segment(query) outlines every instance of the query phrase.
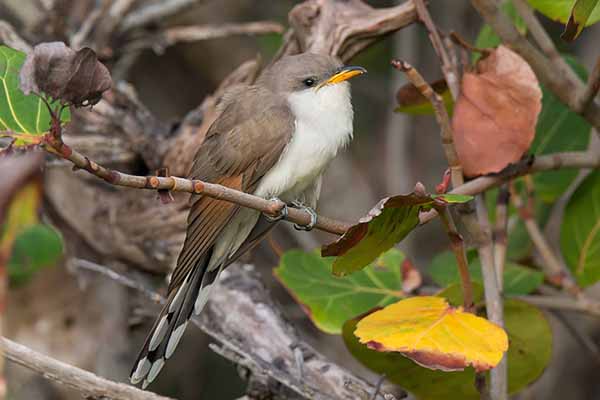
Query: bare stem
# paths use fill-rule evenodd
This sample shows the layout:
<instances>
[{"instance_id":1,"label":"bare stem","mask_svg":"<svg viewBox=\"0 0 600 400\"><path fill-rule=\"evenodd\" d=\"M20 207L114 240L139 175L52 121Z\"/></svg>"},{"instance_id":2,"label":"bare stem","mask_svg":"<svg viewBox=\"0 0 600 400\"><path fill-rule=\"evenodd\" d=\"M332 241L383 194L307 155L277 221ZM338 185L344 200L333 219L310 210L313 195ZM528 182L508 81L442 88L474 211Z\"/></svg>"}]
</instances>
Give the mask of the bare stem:
<instances>
[{"instance_id":1,"label":"bare stem","mask_svg":"<svg viewBox=\"0 0 600 400\"><path fill-rule=\"evenodd\" d=\"M128 174L106 168L98 164L64 144L60 138L49 134L45 136L46 150L72 162L77 168L82 169L114 185L144 189L178 191L205 195L210 197L235 203L239 205L257 210L272 216L277 216L284 204L278 201L269 200L220 185L198 180L193 180L176 177L138 176ZM349 228L350 224L324 217L319 216L315 228L331 233L341 235ZM311 220L310 214L304 210L289 208L287 220L303 225L309 224Z\"/></svg>"},{"instance_id":2,"label":"bare stem","mask_svg":"<svg viewBox=\"0 0 600 400\"><path fill-rule=\"evenodd\" d=\"M589 77L585 92L583 94L579 105L581 110L585 110L594 100L597 95L600 88L600 57L599 57L590 76Z\"/></svg>"},{"instance_id":3,"label":"bare stem","mask_svg":"<svg viewBox=\"0 0 600 400\"><path fill-rule=\"evenodd\" d=\"M568 291L573 294L577 294L581 292L567 268L562 264L552 249L541 230L535 218L535 212L532 183L528 179L528 199L524 200L515 188L511 186L511 199L514 206L516 207L535 248L542 259L541 268L549 282L565 288Z\"/></svg>"},{"instance_id":4,"label":"bare stem","mask_svg":"<svg viewBox=\"0 0 600 400\"><path fill-rule=\"evenodd\" d=\"M493 233L494 243L494 260L498 285L499 288L503 288L503 274L505 265L507 246L508 234L507 236L508 214L508 206L510 193L507 186L503 185L498 193L496 209L496 222Z\"/></svg>"},{"instance_id":5,"label":"bare stem","mask_svg":"<svg viewBox=\"0 0 600 400\"><path fill-rule=\"evenodd\" d=\"M491 228L483 196L479 195L476 199L476 207L477 221L481 234L480 239L480 243L478 248L479 256L481 262L487 315L488 319L500 326L504 326L503 311L503 303L501 295L501 288L498 283L494 257L494 251ZM505 400L508 398L507 391L507 367L506 354L501 361L490 373L490 380L489 395L491 400Z\"/></svg>"},{"instance_id":6,"label":"bare stem","mask_svg":"<svg viewBox=\"0 0 600 400\"><path fill-rule=\"evenodd\" d=\"M472 313L474 305L472 283L470 276L464 243L462 237L458 232L453 219L446 207L441 206L436 208L440 216L442 222L450 240L451 247L456 259L461 280L461 284L463 293L463 305L465 310Z\"/></svg>"},{"instance_id":7,"label":"bare stem","mask_svg":"<svg viewBox=\"0 0 600 400\"><path fill-rule=\"evenodd\" d=\"M32 350L22 345L2 337L0 343L3 352L8 360L41 374L45 378L62 384L83 393L88 399L137 400L168 400L169 398L157 395L151 392L141 390L132 386L107 380L92 373L67 364Z\"/></svg>"},{"instance_id":8,"label":"bare stem","mask_svg":"<svg viewBox=\"0 0 600 400\"><path fill-rule=\"evenodd\" d=\"M428 99L434 108L436 119L441 129L441 134L442 144L451 172L452 182L454 189L464 183L462 168L454 145L452 128L449 116L442 98L439 94L434 91L433 89L416 69L407 62L398 60L393 60L392 64L395 68L405 73L407 78L424 97Z\"/></svg>"},{"instance_id":9,"label":"bare stem","mask_svg":"<svg viewBox=\"0 0 600 400\"><path fill-rule=\"evenodd\" d=\"M600 134L600 103L592 102L584 109L580 109L581 99L586 86L578 79L573 79L570 74L564 74L561 67L549 59L518 32L511 20L501 10L498 2L494 0L470 0L473 5L487 22L501 38L503 42L509 46L528 62L542 83L547 87L565 104L572 110L580 114L595 127L598 134Z\"/></svg>"}]
</instances>

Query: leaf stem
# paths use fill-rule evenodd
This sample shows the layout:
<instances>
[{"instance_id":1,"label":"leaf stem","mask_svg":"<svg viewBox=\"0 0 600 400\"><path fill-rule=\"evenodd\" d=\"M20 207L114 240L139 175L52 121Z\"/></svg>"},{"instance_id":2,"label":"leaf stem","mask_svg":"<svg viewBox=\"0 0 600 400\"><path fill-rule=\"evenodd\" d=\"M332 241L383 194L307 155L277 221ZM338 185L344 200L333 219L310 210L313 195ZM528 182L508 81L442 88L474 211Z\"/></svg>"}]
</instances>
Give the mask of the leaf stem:
<instances>
[{"instance_id":1,"label":"leaf stem","mask_svg":"<svg viewBox=\"0 0 600 400\"><path fill-rule=\"evenodd\" d=\"M436 208L449 238L452 250L456 258L458 266L463 294L463 305L465 310L469 312L474 312L474 307L472 281L471 281L463 238L458 232L453 219L446 207L442 206L437 206Z\"/></svg>"}]
</instances>

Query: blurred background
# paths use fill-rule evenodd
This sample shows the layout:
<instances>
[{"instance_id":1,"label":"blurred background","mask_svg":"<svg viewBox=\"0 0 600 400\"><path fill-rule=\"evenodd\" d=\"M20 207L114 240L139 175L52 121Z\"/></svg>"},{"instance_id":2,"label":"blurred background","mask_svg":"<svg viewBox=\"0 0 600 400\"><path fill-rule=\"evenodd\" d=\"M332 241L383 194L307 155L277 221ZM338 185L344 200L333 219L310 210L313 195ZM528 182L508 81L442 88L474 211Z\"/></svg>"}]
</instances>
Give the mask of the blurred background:
<instances>
[{"instance_id":1,"label":"blurred background","mask_svg":"<svg viewBox=\"0 0 600 400\"><path fill-rule=\"evenodd\" d=\"M139 295L99 275L77 271L68 263L71 256L102 262L94 245L94 229L99 228L98 211L108 219L112 202L100 196L87 196L88 189L99 183L77 176L83 186L73 185L74 176L68 165L57 162L46 170L44 216L63 232L66 247L65 262L39 272L23 285L11 285L8 310L7 336L34 349L115 380L125 381L135 356L159 308L139 299ZM418 180L431 190L439 183L446 166L440 143L438 127L431 116L407 116L394 112L397 90L406 83L402 75L390 67L391 58L401 58L416 66L429 81L442 78L437 59L424 29L413 25L386 38L353 59L351 64L365 66L370 74L352 82L356 137L348 149L335 160L326 175L319 207L320 214L349 221L355 220L364 214L382 197L411 191ZM281 33L253 36L239 36L177 44L164 48L120 49L125 55L103 53L115 79L129 82L136 89L139 100L164 124L174 126L218 88L220 82L242 63L259 56L268 63L283 41ZM245 385L234 365L207 349L210 338L190 326L179 348L151 389L159 393L181 399L235 399L244 395ZM313 327L300 308L272 276L272 270L278 263L278 249L312 249L333 239L328 234L296 232L284 223L243 261L254 265L288 317L313 346L337 362L373 382L377 378L351 358L339 337L323 334ZM600 363L600 354L590 354L550 315L555 335L553 362L540 380L517 397L524 399L600 399L600 384L596 378ZM55 27L81 28L82 16L110 1L74 0L0 0L0 19L9 22L31 44L52 38ZM156 26L217 24L272 20L287 27L287 14L298 1L284 0L198 0L168 19L155 22ZM431 0L430 9L437 25L446 32L454 30L472 43L483 23L468 0ZM57 386L22 368L9 364L8 376L10 399L77 399L80 395ZM424 275L433 256L449 246L437 221L414 231L400 246ZM597 26L586 30L579 41L561 50L574 52L589 70L598 55L600 30ZM141 279L164 292L167 270L145 266L133 272ZM89 233L63 228L68 210L88 210L76 218L90 219ZM586 332L593 341L600 339L598 322L569 314L567 318ZM140 160L120 159L116 149L105 157L115 165L127 164L133 170ZM380 0L366 2L375 7L388 7L402 2ZM560 25L544 20L549 31L557 38L562 29ZM131 270L132 266L115 262L110 267ZM549 224L549 236L555 244L558 236ZM140 33L142 39L154 29L152 25ZM49 23L47 11L51 5L54 11ZM137 0L145 5L159 1ZM111 135L115 132L96 132L100 135ZM154 197L149 192L137 196Z\"/></svg>"}]
</instances>

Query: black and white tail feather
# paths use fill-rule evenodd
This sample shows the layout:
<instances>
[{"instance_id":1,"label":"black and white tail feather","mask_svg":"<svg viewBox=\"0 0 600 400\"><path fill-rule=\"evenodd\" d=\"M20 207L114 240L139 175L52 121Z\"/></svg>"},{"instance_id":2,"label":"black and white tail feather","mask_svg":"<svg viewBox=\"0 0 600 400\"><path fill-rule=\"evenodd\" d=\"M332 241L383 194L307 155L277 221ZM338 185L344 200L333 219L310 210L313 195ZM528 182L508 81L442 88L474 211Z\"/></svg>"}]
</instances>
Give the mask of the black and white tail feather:
<instances>
[{"instance_id":1,"label":"black and white tail feather","mask_svg":"<svg viewBox=\"0 0 600 400\"><path fill-rule=\"evenodd\" d=\"M223 262L207 271L208 264L210 260L210 251L202 259L197 267L190 271L179 288L170 295L150 332L138 357L130 376L130 380L133 385L142 382L142 387L146 388L157 376L167 360L171 357L183 335L192 314L199 315L206 304L211 290L223 267Z\"/></svg>"}]
</instances>

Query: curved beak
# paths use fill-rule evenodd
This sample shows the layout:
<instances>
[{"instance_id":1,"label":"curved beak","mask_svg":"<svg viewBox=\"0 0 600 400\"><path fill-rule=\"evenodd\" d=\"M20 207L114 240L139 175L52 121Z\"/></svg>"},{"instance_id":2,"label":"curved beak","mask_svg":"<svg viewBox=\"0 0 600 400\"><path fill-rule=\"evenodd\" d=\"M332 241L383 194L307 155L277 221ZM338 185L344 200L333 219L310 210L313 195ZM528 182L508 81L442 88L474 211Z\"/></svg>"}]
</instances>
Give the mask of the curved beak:
<instances>
[{"instance_id":1,"label":"curved beak","mask_svg":"<svg viewBox=\"0 0 600 400\"><path fill-rule=\"evenodd\" d=\"M365 68L357 66L346 66L339 69L328 79L322 82L318 87L319 88L327 85L336 84L342 82L359 75L365 74L367 71Z\"/></svg>"}]
</instances>

